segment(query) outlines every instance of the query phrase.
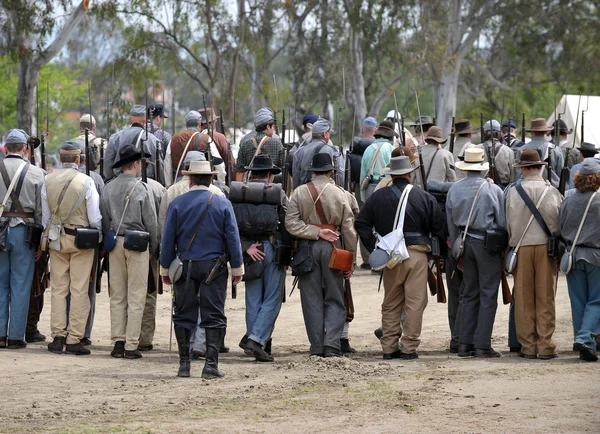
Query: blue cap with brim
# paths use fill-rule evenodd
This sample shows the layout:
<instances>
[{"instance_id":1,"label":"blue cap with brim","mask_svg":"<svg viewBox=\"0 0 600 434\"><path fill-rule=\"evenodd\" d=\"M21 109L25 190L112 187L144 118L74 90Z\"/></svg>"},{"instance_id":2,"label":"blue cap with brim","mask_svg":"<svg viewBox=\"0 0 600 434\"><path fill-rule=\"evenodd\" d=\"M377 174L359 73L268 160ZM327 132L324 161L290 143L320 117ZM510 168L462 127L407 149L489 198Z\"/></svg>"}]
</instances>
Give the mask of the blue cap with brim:
<instances>
[{"instance_id":1,"label":"blue cap with brim","mask_svg":"<svg viewBox=\"0 0 600 434\"><path fill-rule=\"evenodd\" d=\"M11 130L10 130L6 138L5 144L26 144L27 142L27 136L25 132L19 129L13 129Z\"/></svg>"},{"instance_id":2,"label":"blue cap with brim","mask_svg":"<svg viewBox=\"0 0 600 434\"><path fill-rule=\"evenodd\" d=\"M367 117L367 118L363 120L363 124L366 125L375 127L378 125L376 119L372 117Z\"/></svg>"}]
</instances>

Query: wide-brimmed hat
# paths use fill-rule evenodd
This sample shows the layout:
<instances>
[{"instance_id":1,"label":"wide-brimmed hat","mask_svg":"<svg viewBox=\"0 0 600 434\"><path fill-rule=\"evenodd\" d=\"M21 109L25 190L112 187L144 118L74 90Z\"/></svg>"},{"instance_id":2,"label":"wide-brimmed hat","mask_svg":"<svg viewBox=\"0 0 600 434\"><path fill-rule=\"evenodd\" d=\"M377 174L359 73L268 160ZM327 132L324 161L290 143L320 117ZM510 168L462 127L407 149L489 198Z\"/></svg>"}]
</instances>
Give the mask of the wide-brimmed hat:
<instances>
[{"instance_id":1,"label":"wide-brimmed hat","mask_svg":"<svg viewBox=\"0 0 600 434\"><path fill-rule=\"evenodd\" d=\"M411 165L409 157L405 156L398 156L400 157L395 157L390 160L390 164L388 169L383 172L384 174L393 175L402 175L413 172L416 168Z\"/></svg>"},{"instance_id":2,"label":"wide-brimmed hat","mask_svg":"<svg viewBox=\"0 0 600 434\"><path fill-rule=\"evenodd\" d=\"M132 144L129 144L122 147L119 152L119 160L113 164L113 168L119 168L129 163L136 161L141 160L141 151ZM144 151L144 158L149 158L152 156L148 153Z\"/></svg>"},{"instance_id":3,"label":"wide-brimmed hat","mask_svg":"<svg viewBox=\"0 0 600 434\"><path fill-rule=\"evenodd\" d=\"M462 119L460 120L455 122L455 134L457 135L474 133L475 131L474 127L468 119Z\"/></svg>"},{"instance_id":4,"label":"wide-brimmed hat","mask_svg":"<svg viewBox=\"0 0 600 434\"><path fill-rule=\"evenodd\" d=\"M80 123L91 123L92 125L96 125L96 121L93 115L89 114L84 114L80 117L79 122Z\"/></svg>"},{"instance_id":5,"label":"wide-brimmed hat","mask_svg":"<svg viewBox=\"0 0 600 434\"><path fill-rule=\"evenodd\" d=\"M473 148L466 148L464 155L464 160L456 162L455 167L461 170L466 171L485 171L489 170L489 163L485 161L485 154L484 150L480 148L475 147Z\"/></svg>"},{"instance_id":6,"label":"wide-brimmed hat","mask_svg":"<svg viewBox=\"0 0 600 434\"><path fill-rule=\"evenodd\" d=\"M434 142L438 144L446 143L447 139L443 139L442 134L442 129L437 126L432 126L428 131L426 136L425 137L425 142L427 143Z\"/></svg>"},{"instance_id":7,"label":"wide-brimmed hat","mask_svg":"<svg viewBox=\"0 0 600 434\"><path fill-rule=\"evenodd\" d=\"M202 151L189 151L186 155L183 163L184 167L188 165L192 161L207 161L206 154ZM217 166L223 163L223 159L218 157L214 157L210 156L212 157L210 161L213 165L213 166Z\"/></svg>"},{"instance_id":8,"label":"wide-brimmed hat","mask_svg":"<svg viewBox=\"0 0 600 434\"><path fill-rule=\"evenodd\" d=\"M395 130L393 123L388 121L382 121L375 132L373 137L379 138L377 137L390 138L399 137L399 134Z\"/></svg>"},{"instance_id":9,"label":"wide-brimmed hat","mask_svg":"<svg viewBox=\"0 0 600 434\"><path fill-rule=\"evenodd\" d=\"M547 125L546 119L542 118L537 118L530 121L530 128L525 130L527 132L548 132L553 130L553 127Z\"/></svg>"},{"instance_id":10,"label":"wide-brimmed hat","mask_svg":"<svg viewBox=\"0 0 600 434\"><path fill-rule=\"evenodd\" d=\"M206 161L194 160L196 161L191 161L189 165L189 169L182 171L182 175L214 175L218 173L212 170L210 162Z\"/></svg>"},{"instance_id":11,"label":"wide-brimmed hat","mask_svg":"<svg viewBox=\"0 0 600 434\"><path fill-rule=\"evenodd\" d=\"M587 142L583 142L580 147L576 148L580 151L593 151L598 152L598 150L594 144Z\"/></svg>"},{"instance_id":12,"label":"wide-brimmed hat","mask_svg":"<svg viewBox=\"0 0 600 434\"><path fill-rule=\"evenodd\" d=\"M573 129L569 129L566 124L562 119L558 119L560 120L555 121L552 125L553 134L566 135L573 133ZM558 128L558 133L557 131Z\"/></svg>"},{"instance_id":13,"label":"wide-brimmed hat","mask_svg":"<svg viewBox=\"0 0 600 434\"><path fill-rule=\"evenodd\" d=\"M334 170L334 168L331 156L327 153L316 153L313 157L312 164L308 169L312 172L328 172Z\"/></svg>"},{"instance_id":14,"label":"wide-brimmed hat","mask_svg":"<svg viewBox=\"0 0 600 434\"><path fill-rule=\"evenodd\" d=\"M246 166L244 169L253 172L270 172L273 174L277 174L281 173L281 169L273 165L272 159L267 155L258 155L253 159L251 166Z\"/></svg>"},{"instance_id":15,"label":"wide-brimmed hat","mask_svg":"<svg viewBox=\"0 0 600 434\"><path fill-rule=\"evenodd\" d=\"M515 167L524 167L533 166L546 165L549 163L541 161L540 156L537 150L533 149L526 149L520 154L520 158L518 162L515 163L511 166Z\"/></svg>"}]
</instances>

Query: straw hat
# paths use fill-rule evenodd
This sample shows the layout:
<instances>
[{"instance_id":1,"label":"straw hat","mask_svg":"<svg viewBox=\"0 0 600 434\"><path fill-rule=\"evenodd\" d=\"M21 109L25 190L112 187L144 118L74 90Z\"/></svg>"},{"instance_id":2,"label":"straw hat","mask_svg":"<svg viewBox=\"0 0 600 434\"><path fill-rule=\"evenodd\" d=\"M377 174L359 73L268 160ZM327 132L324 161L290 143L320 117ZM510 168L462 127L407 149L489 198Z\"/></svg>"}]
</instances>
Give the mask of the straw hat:
<instances>
[{"instance_id":1,"label":"straw hat","mask_svg":"<svg viewBox=\"0 0 600 434\"><path fill-rule=\"evenodd\" d=\"M461 170L466 171L476 171L480 172L489 170L489 163L485 161L485 154L483 149L474 147L476 148L466 148L464 155L464 161L460 161L455 163L455 167Z\"/></svg>"},{"instance_id":2,"label":"straw hat","mask_svg":"<svg viewBox=\"0 0 600 434\"><path fill-rule=\"evenodd\" d=\"M218 173L212 170L210 162L206 161L201 161L197 160L195 161L191 161L190 164L189 169L182 171L182 175L214 175Z\"/></svg>"}]
</instances>

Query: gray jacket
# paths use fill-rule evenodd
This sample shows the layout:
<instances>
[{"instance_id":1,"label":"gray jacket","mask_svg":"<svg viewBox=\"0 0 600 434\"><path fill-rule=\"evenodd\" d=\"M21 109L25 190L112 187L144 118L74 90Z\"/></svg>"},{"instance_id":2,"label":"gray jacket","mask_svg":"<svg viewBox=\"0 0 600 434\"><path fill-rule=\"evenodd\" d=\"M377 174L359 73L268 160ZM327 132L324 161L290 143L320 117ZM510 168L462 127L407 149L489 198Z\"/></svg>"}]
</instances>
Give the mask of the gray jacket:
<instances>
[{"instance_id":1,"label":"gray jacket","mask_svg":"<svg viewBox=\"0 0 600 434\"><path fill-rule=\"evenodd\" d=\"M575 261L579 260L583 260L590 263L600 268L600 239L597 226L600 219L600 195L596 195L590 207L589 212L581 231L575 251ZM567 246L571 246L583 217L583 214L593 192L589 192L581 193L578 191L566 197L561 206L559 218L561 236L566 241Z\"/></svg>"},{"instance_id":2,"label":"gray jacket","mask_svg":"<svg viewBox=\"0 0 600 434\"><path fill-rule=\"evenodd\" d=\"M19 166L22 162L26 162L29 166L22 185L19 195L19 200L24 211L33 213L33 221L38 224L42 224L42 206L41 191L44 181L44 172L36 166L30 164L23 158L16 156L9 156L0 161L5 165L7 173L11 181ZM26 219L19 217L9 217L9 226L12 227L32 221L32 219ZM0 177L0 203L4 200L7 190L4 180ZM11 199L9 198L6 205L5 212L11 211L12 205ZM4 221L6 217L0 219Z\"/></svg>"}]
</instances>

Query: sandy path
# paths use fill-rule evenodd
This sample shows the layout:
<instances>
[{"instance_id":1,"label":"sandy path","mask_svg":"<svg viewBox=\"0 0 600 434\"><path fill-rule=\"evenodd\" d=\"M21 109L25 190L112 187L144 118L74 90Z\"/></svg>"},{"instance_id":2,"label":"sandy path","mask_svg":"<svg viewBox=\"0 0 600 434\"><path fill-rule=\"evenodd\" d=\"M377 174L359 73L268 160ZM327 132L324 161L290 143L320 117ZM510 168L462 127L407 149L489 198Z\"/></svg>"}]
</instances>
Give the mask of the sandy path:
<instances>
[{"instance_id":1,"label":"sandy path","mask_svg":"<svg viewBox=\"0 0 600 434\"><path fill-rule=\"evenodd\" d=\"M273 337L275 364L259 364L244 355L236 345L244 331L244 285L238 289L238 298L227 302L229 325L227 342L233 351L221 358L221 367L226 373L225 379L210 382L199 378L203 362L193 362L191 379L176 379L177 360L176 345L169 361L169 293L159 297L155 350L138 360L116 360L110 357L108 298L105 287L98 299L91 357L50 354L42 344L32 344L24 351L0 350L0 432L270 432L432 432L600 432L597 415L600 393L593 380L600 374L600 363L582 363L573 352L569 302L564 277L560 278L557 300L557 331L555 335L561 357L551 361L527 361L512 355L493 360L461 360L445 351L449 337L446 309L432 298L426 310L419 361L381 361L381 349L372 332L379 325L382 294L377 292L377 277L361 270L353 280L356 317L350 328L351 343L359 352L350 358L324 360L308 357L308 346L297 292L284 305ZM508 307L499 305L493 344L499 350L506 351ZM43 333L49 333L49 293L40 328ZM288 293L293 281L288 276Z\"/></svg>"}]
</instances>

